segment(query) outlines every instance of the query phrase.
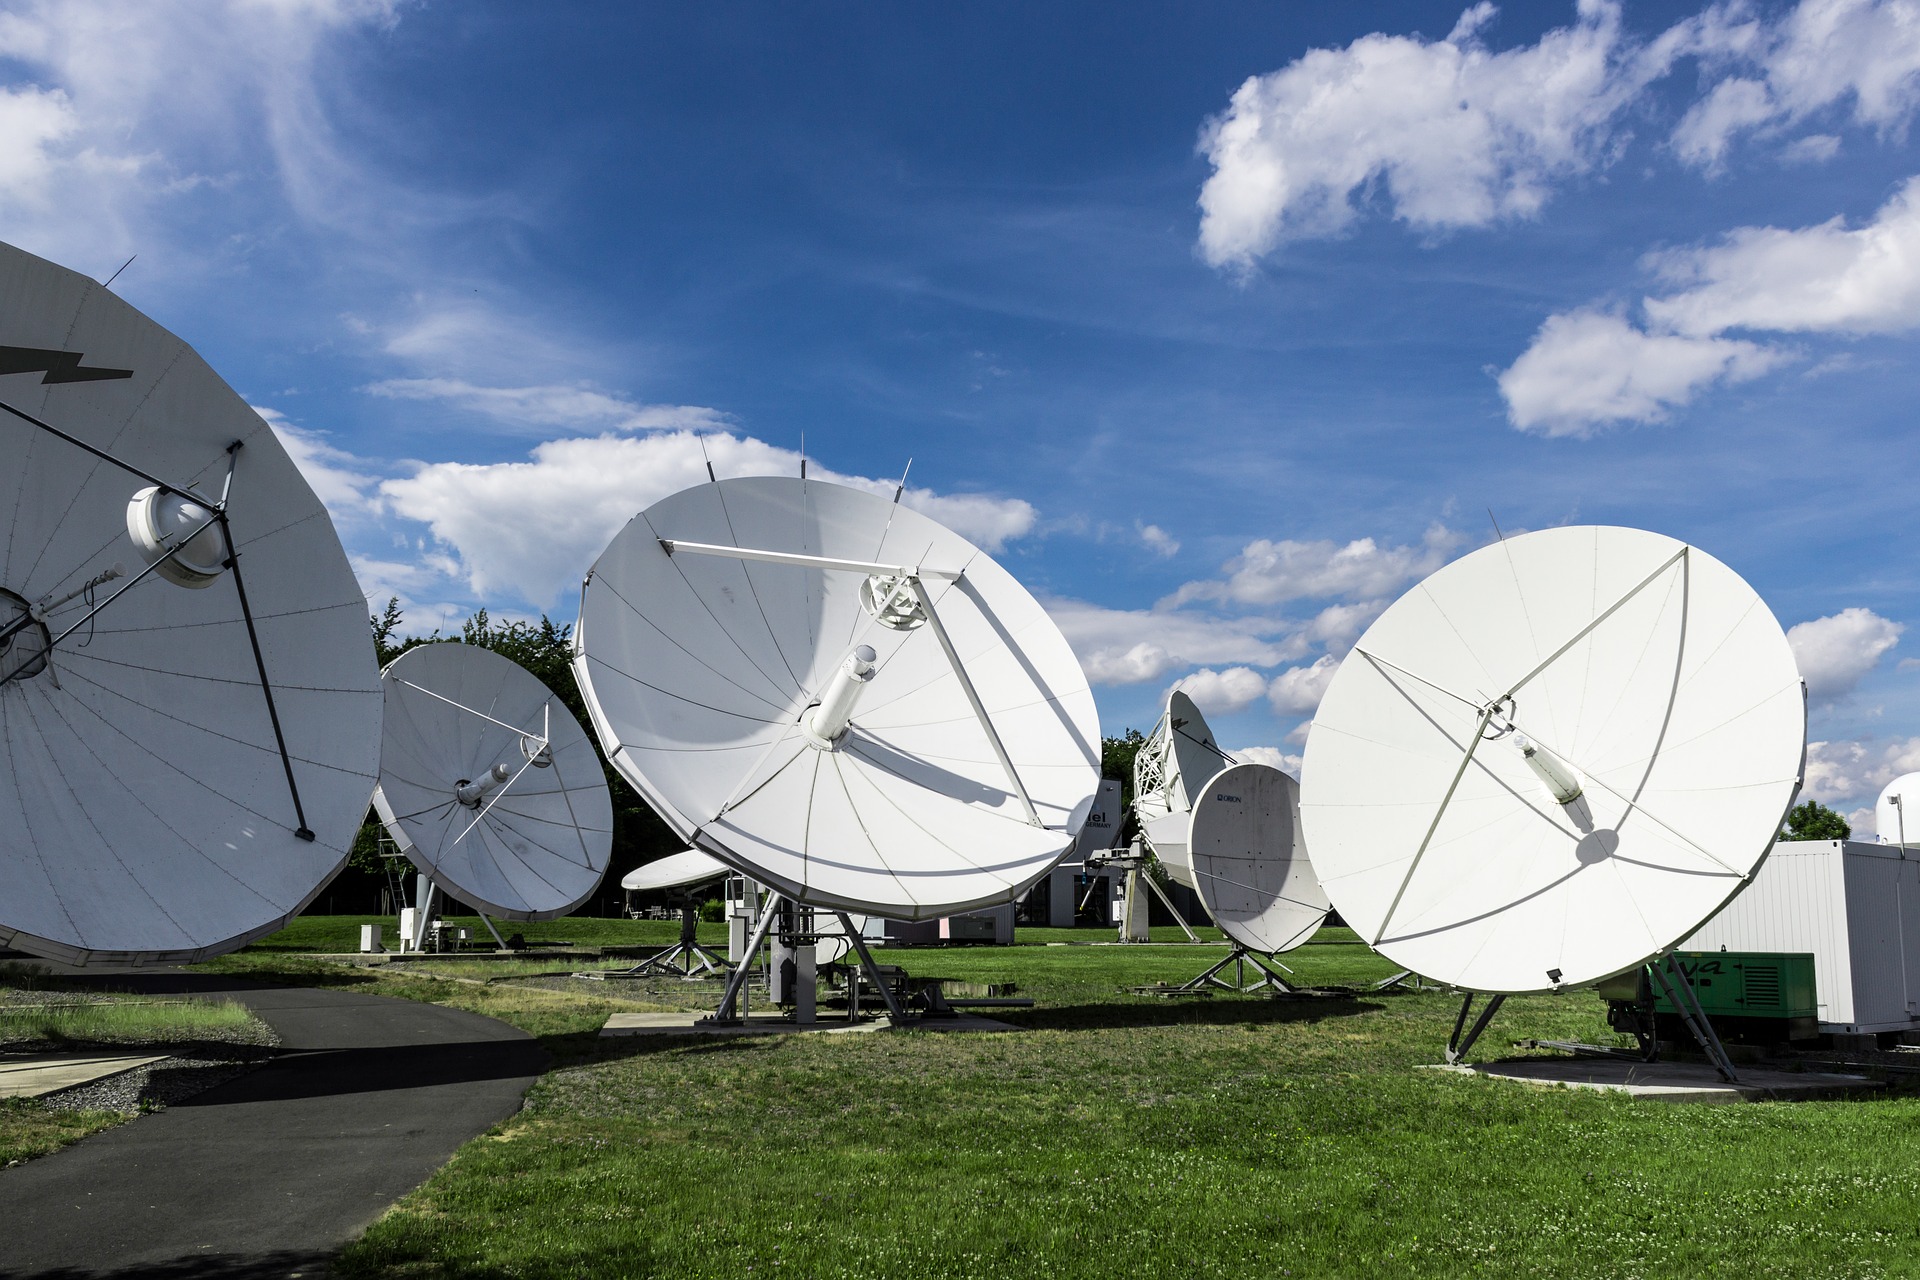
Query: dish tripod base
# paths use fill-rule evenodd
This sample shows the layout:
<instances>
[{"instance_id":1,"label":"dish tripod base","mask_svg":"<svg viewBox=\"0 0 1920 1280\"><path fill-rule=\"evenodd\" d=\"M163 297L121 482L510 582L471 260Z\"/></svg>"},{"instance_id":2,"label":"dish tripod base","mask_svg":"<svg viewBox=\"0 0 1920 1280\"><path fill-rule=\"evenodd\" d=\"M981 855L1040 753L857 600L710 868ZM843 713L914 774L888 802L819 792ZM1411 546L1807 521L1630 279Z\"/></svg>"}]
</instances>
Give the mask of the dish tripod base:
<instances>
[{"instance_id":1,"label":"dish tripod base","mask_svg":"<svg viewBox=\"0 0 1920 1280\"><path fill-rule=\"evenodd\" d=\"M747 978L761 949L777 921L785 901L779 894L771 893L742 954L742 959L730 976L720 1004L715 1013L700 1021L699 1025L717 1027L744 1025L748 1008L742 998ZM883 999L890 1020L897 1025L907 1018L895 992L872 957L861 934L844 912L833 912L858 959L862 974ZM849 983L847 1022L857 1024L860 1020L858 980Z\"/></svg>"},{"instance_id":2,"label":"dish tripod base","mask_svg":"<svg viewBox=\"0 0 1920 1280\"><path fill-rule=\"evenodd\" d=\"M1427 983L1417 974L1410 970L1403 969L1371 985L1370 990L1380 992L1395 990L1413 991L1415 992L1444 989Z\"/></svg>"},{"instance_id":3,"label":"dish tripod base","mask_svg":"<svg viewBox=\"0 0 1920 1280\"><path fill-rule=\"evenodd\" d=\"M684 903L681 908L681 923L680 936L674 945L623 972L620 977L672 976L692 981L728 973L731 967L727 959L697 941L698 908Z\"/></svg>"},{"instance_id":4,"label":"dish tripod base","mask_svg":"<svg viewBox=\"0 0 1920 1280\"><path fill-rule=\"evenodd\" d=\"M1292 995L1297 989L1276 971L1293 972L1284 966L1244 947L1236 946L1232 952L1199 975L1174 990L1184 992L1197 992L1209 986L1242 993L1267 990ZM1230 980L1220 975L1231 965L1235 976ZM1247 976L1247 967L1250 962L1256 973L1250 982Z\"/></svg>"}]
</instances>

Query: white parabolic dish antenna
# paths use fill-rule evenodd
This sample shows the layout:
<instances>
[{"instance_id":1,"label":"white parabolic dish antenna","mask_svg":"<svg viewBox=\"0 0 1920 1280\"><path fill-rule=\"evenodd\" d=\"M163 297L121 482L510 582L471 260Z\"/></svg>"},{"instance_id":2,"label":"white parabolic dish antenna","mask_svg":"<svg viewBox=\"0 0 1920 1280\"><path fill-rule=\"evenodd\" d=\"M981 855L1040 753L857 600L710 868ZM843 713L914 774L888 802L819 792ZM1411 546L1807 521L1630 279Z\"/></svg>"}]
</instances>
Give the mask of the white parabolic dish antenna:
<instances>
[{"instance_id":1,"label":"white parabolic dish antenna","mask_svg":"<svg viewBox=\"0 0 1920 1280\"><path fill-rule=\"evenodd\" d=\"M435 643L414 647L392 661L382 675L386 708L380 783L373 800L383 823L409 860L455 897L501 918L542 921L569 913L595 891L608 868L612 836L611 802L603 768L591 740L567 708L539 679L503 655L465 643Z\"/></svg>"},{"instance_id":2,"label":"white parabolic dish antenna","mask_svg":"<svg viewBox=\"0 0 1920 1280\"><path fill-rule=\"evenodd\" d=\"M0 249L0 638L0 830L0 941L60 960L190 961L226 952L275 929L303 907L343 864L376 777L381 709L364 599L326 512L264 421L185 344L91 280L8 246Z\"/></svg>"},{"instance_id":3,"label":"white parabolic dish antenna","mask_svg":"<svg viewBox=\"0 0 1920 1280\"><path fill-rule=\"evenodd\" d=\"M869 493L796 477L723 480L673 494L635 517L597 561L584 587L574 666L607 755L681 837L787 897L816 907L919 920L1010 901L1054 864L1085 818L1098 781L1099 732L1088 682L1064 638L1035 599L983 551L924 515Z\"/></svg>"},{"instance_id":4,"label":"white parabolic dish antenna","mask_svg":"<svg viewBox=\"0 0 1920 1280\"><path fill-rule=\"evenodd\" d=\"M1310 938L1330 911L1330 902L1306 855L1299 819L1299 783L1280 770L1263 764L1238 764L1217 772L1198 793L1192 806L1189 850L1194 886L1209 914L1230 939L1251 951L1273 954L1290 950Z\"/></svg>"},{"instance_id":5,"label":"white parabolic dish antenna","mask_svg":"<svg viewBox=\"0 0 1920 1280\"><path fill-rule=\"evenodd\" d=\"M1875 807L1876 832L1881 842L1906 846L1920 845L1920 772L1913 772L1894 779L1881 793Z\"/></svg>"},{"instance_id":6,"label":"white parabolic dish antenna","mask_svg":"<svg viewBox=\"0 0 1920 1280\"><path fill-rule=\"evenodd\" d=\"M731 873L731 869L710 855L694 848L645 863L626 874L621 881L622 889L632 892L648 892L689 886L723 878Z\"/></svg>"},{"instance_id":7,"label":"white parabolic dish antenna","mask_svg":"<svg viewBox=\"0 0 1920 1280\"><path fill-rule=\"evenodd\" d=\"M1742 578L1707 553L1658 534L1587 525L1510 537L1442 568L1387 609L1342 663L1316 713L1303 762L1303 825L1316 870L1344 920L1379 951L1414 972L1476 992L1517 993L1593 982L1650 960L1688 935L1740 889L1762 861L1798 789L1805 755L1805 698L1792 653L1773 614Z\"/></svg>"},{"instance_id":8,"label":"white parabolic dish antenna","mask_svg":"<svg viewBox=\"0 0 1920 1280\"><path fill-rule=\"evenodd\" d=\"M1194 802L1209 779L1234 760L1220 749L1200 709L1185 692L1175 689L1168 694L1164 714L1135 757L1135 811L1149 847L1174 881L1192 889L1196 887L1189 851L1189 828Z\"/></svg>"}]
</instances>

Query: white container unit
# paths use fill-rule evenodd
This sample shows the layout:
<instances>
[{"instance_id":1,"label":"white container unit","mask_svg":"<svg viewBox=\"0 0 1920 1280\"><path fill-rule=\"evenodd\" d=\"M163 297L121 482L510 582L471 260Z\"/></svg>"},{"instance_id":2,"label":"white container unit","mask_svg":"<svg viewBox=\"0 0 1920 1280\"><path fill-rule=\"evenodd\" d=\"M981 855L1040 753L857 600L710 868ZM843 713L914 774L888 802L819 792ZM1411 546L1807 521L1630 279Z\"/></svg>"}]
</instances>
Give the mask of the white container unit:
<instances>
[{"instance_id":1,"label":"white container unit","mask_svg":"<svg viewBox=\"0 0 1920 1280\"><path fill-rule=\"evenodd\" d=\"M1777 844L1746 888L1677 949L1813 953L1821 1032L1848 1034L1920 1030L1920 851L1860 841L1802 841Z\"/></svg>"}]
</instances>

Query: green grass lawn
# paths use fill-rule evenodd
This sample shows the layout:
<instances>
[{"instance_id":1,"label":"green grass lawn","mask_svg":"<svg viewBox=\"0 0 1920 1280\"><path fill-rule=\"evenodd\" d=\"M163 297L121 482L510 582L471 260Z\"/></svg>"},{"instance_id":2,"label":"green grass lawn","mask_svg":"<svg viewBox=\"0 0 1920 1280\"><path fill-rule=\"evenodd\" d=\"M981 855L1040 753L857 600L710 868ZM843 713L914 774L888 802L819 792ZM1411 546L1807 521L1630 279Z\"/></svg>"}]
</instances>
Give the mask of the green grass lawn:
<instances>
[{"instance_id":1,"label":"green grass lawn","mask_svg":"<svg viewBox=\"0 0 1920 1280\"><path fill-rule=\"evenodd\" d=\"M1920 1273L1920 1100L1904 1096L1837 1102L1688 1106L1528 1088L1414 1069L1439 1058L1457 1004L1438 992L1295 1002L1227 995L1181 1002L1123 994L1122 987L1189 978L1221 953L1213 947L1028 946L883 951L918 975L1014 984L1037 1005L1003 1014L1019 1034L890 1033L735 1040L599 1039L591 1031L614 1006L712 1004L718 984L633 983L605 996L448 977L378 975L418 998L479 1003L545 1037L562 1064L534 1087L520 1116L464 1148L449 1166L378 1221L338 1264L347 1277L669 1276L924 1277L1616 1276L1869 1277ZM1604 1006L1591 994L1511 999L1482 1044L1489 1057L1520 1036L1605 1038ZM1391 969L1344 931L1331 930L1285 958L1306 984L1357 985ZM239 965L306 965L296 955L253 951L221 963ZM671 927L569 921L541 928L598 930Z\"/></svg>"}]
</instances>

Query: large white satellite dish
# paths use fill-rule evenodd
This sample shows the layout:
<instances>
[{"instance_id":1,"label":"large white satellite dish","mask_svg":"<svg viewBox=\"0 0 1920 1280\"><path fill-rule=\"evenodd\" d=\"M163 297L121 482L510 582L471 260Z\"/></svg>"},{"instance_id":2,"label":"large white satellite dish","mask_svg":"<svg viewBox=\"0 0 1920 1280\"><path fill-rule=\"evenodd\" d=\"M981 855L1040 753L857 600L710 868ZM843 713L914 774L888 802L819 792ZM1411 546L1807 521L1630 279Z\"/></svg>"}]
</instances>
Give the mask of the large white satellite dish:
<instances>
[{"instance_id":1,"label":"large white satellite dish","mask_svg":"<svg viewBox=\"0 0 1920 1280\"><path fill-rule=\"evenodd\" d=\"M673 494L635 517L599 558L584 584L574 666L607 755L679 835L792 901L833 911L922 920L1012 901L1061 857L1087 814L1098 780L1099 730L1088 682L1066 641L1034 598L985 553L925 515L864 491L802 478L760 477L719 481Z\"/></svg>"},{"instance_id":2,"label":"large white satellite dish","mask_svg":"<svg viewBox=\"0 0 1920 1280\"><path fill-rule=\"evenodd\" d=\"M264 421L180 340L89 279L13 248L0 245L0 598L0 830L0 942L63 961L191 961L222 953L282 926L342 867L376 777L381 709L364 599L326 512Z\"/></svg>"},{"instance_id":3,"label":"large white satellite dish","mask_svg":"<svg viewBox=\"0 0 1920 1280\"><path fill-rule=\"evenodd\" d=\"M1189 853L1189 827L1194 801L1208 780L1235 760L1220 748L1200 709L1183 690L1170 690L1162 717L1135 756L1135 813L1144 838L1171 878L1190 889L1196 886Z\"/></svg>"},{"instance_id":4,"label":"large white satellite dish","mask_svg":"<svg viewBox=\"0 0 1920 1280\"><path fill-rule=\"evenodd\" d=\"M433 883L488 915L517 920L546 920L569 913L592 894L605 874L611 851L612 810L605 774L593 744L567 707L539 679L508 658L484 648L460 643L435 643L414 647L393 660L384 671L385 721L380 777L373 804L397 846Z\"/></svg>"},{"instance_id":5,"label":"large white satellite dish","mask_svg":"<svg viewBox=\"0 0 1920 1280\"><path fill-rule=\"evenodd\" d=\"M1616 527L1569 527L1510 537L1451 563L1408 592L1376 621L1337 671L1312 723L1303 766L1302 824L1318 875L1342 917L1372 946L1408 969L1470 991L1499 995L1589 984L1645 963L1683 939L1745 885L1764 857L1799 787L1805 752L1805 697L1790 648L1770 610L1740 577L1711 555L1662 535Z\"/></svg>"},{"instance_id":6,"label":"large white satellite dish","mask_svg":"<svg viewBox=\"0 0 1920 1280\"><path fill-rule=\"evenodd\" d=\"M1196 890L1212 918L1232 942L1249 952L1270 955L1290 951L1313 936L1332 906L1308 858L1299 823L1300 785L1281 770L1262 764L1238 764L1217 772L1195 798L1191 821L1190 862Z\"/></svg>"}]
</instances>

